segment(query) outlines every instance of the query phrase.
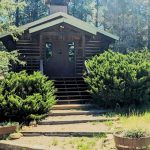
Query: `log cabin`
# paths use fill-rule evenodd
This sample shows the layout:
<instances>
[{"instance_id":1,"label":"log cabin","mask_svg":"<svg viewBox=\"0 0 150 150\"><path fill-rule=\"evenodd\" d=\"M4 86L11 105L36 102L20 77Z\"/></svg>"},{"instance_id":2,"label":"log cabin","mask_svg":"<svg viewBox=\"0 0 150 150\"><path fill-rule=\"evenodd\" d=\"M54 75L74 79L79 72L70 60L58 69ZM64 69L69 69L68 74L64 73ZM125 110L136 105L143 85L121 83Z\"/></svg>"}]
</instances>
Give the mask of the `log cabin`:
<instances>
[{"instance_id":1,"label":"log cabin","mask_svg":"<svg viewBox=\"0 0 150 150\"><path fill-rule=\"evenodd\" d=\"M21 36L19 36L17 41L15 41L10 33L0 36L0 41L2 41L8 51L11 51L17 49L20 54L20 59L27 62L25 66L15 66L15 71L27 70L28 72L39 71L51 78L56 77L77 77L77 76L81 77L83 74L84 64L85 60L89 59L93 56L104 52L104 50L108 49L110 44L114 42L120 38L103 30L98 29L97 27L93 26L88 23L74 17L68 14L68 8L67 4L65 0L45 0L45 2L49 7L49 16L43 18L33 22L24 25L19 27L23 32Z\"/></svg>"}]
</instances>

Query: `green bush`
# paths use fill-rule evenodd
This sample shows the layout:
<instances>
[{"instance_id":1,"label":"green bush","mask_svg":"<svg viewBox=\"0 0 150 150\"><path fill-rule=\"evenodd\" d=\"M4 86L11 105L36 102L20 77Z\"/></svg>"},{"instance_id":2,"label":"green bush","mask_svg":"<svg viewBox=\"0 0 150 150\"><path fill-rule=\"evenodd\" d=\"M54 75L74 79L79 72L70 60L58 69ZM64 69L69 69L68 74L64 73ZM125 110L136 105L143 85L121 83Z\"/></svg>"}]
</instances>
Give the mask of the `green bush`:
<instances>
[{"instance_id":1,"label":"green bush","mask_svg":"<svg viewBox=\"0 0 150 150\"><path fill-rule=\"evenodd\" d=\"M123 133L123 137L132 138L137 138L137 139L148 136L148 133L142 129L131 129L133 130L128 130L124 132Z\"/></svg>"},{"instance_id":2,"label":"green bush","mask_svg":"<svg viewBox=\"0 0 150 150\"><path fill-rule=\"evenodd\" d=\"M101 106L107 107L111 107L113 108L119 105L120 106L128 106L135 105L144 104L150 101L150 52L146 49L143 50L138 52L131 52L127 54L123 54L118 52L114 52L110 50L98 56L98 55L94 57L90 60L86 61L85 65L88 73L85 76L85 82L88 83L89 87L89 91L93 96L94 101Z\"/></svg>"},{"instance_id":3,"label":"green bush","mask_svg":"<svg viewBox=\"0 0 150 150\"><path fill-rule=\"evenodd\" d=\"M54 92L55 94L55 89L52 81L49 80L39 72L34 72L34 74L29 75L24 71L23 71L19 73L11 73L6 76L5 80L2 80L0 84L0 116L4 117L5 118L12 119L12 117L24 119L29 119L29 116L46 114L51 108L55 103L56 97L55 99Z\"/></svg>"}]
</instances>

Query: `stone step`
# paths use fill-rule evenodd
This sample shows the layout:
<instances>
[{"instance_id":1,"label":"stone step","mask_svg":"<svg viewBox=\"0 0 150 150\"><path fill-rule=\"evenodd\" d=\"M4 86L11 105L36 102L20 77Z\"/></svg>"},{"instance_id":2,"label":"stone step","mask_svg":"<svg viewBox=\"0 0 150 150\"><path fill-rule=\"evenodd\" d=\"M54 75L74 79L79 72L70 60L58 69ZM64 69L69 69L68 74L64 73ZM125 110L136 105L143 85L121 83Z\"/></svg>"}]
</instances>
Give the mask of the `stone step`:
<instances>
[{"instance_id":1,"label":"stone step","mask_svg":"<svg viewBox=\"0 0 150 150\"><path fill-rule=\"evenodd\" d=\"M90 109L92 110L51 110L51 113L50 111L49 116L62 116L77 115L97 115L104 114L112 111L110 110L102 110L104 109L99 110L95 109Z\"/></svg>"},{"instance_id":2,"label":"stone step","mask_svg":"<svg viewBox=\"0 0 150 150\"><path fill-rule=\"evenodd\" d=\"M68 116L50 116L43 120L37 123L40 125L52 125L67 124L76 124L80 123L95 122L100 122L111 121L115 121L119 119L117 117L113 117L109 118L101 116L85 115L81 115L73 116L75 115L72 115Z\"/></svg>"},{"instance_id":3,"label":"stone step","mask_svg":"<svg viewBox=\"0 0 150 150\"><path fill-rule=\"evenodd\" d=\"M22 133L24 137L39 136L49 136L64 137L93 137L98 136L102 134L111 134L114 132L107 131L93 132L88 131L90 132L81 132L83 131L79 132L60 132L54 131L56 132L20 132Z\"/></svg>"},{"instance_id":4,"label":"stone step","mask_svg":"<svg viewBox=\"0 0 150 150\"><path fill-rule=\"evenodd\" d=\"M94 124L90 122L87 123L71 124L50 125L39 125L36 127L25 128L25 129L20 132L25 136L38 136L42 135L47 136L80 136L91 136L98 135L102 133L112 133L107 125L100 123Z\"/></svg>"},{"instance_id":5,"label":"stone step","mask_svg":"<svg viewBox=\"0 0 150 150\"><path fill-rule=\"evenodd\" d=\"M57 104L79 104L86 103L90 103L91 99L73 99L69 100L59 100L58 99Z\"/></svg>"},{"instance_id":6,"label":"stone step","mask_svg":"<svg viewBox=\"0 0 150 150\"><path fill-rule=\"evenodd\" d=\"M64 105L55 105L51 108L54 110L62 110L75 109L85 109L94 107L94 105L88 104L68 104Z\"/></svg>"}]
</instances>

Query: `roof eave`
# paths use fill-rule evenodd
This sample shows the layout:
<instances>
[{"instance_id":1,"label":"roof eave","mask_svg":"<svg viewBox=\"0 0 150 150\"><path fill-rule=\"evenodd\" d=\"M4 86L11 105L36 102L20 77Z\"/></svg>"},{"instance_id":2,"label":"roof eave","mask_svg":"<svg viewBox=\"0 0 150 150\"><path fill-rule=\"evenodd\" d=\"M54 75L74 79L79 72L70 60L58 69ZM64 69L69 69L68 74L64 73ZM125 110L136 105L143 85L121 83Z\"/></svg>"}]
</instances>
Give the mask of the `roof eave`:
<instances>
[{"instance_id":1,"label":"roof eave","mask_svg":"<svg viewBox=\"0 0 150 150\"><path fill-rule=\"evenodd\" d=\"M66 23L67 24L75 27L84 31L92 34L95 35L97 34L97 31L93 28L89 26L84 26L80 23L76 22L76 21L65 18L63 18L50 22L37 26L29 29L29 33L34 33L45 29L51 27L62 23Z\"/></svg>"},{"instance_id":2,"label":"roof eave","mask_svg":"<svg viewBox=\"0 0 150 150\"><path fill-rule=\"evenodd\" d=\"M110 33L103 30L99 30L99 28L97 32L111 38L118 41L119 39L119 37Z\"/></svg>"},{"instance_id":3,"label":"roof eave","mask_svg":"<svg viewBox=\"0 0 150 150\"><path fill-rule=\"evenodd\" d=\"M59 12L54 14L53 14L47 17L45 17L41 19L25 25L19 27L22 31L29 30L29 33L33 33L35 32L43 29L46 28L56 25L60 23L64 23L63 22L78 28L82 30L92 34L95 35L99 33L100 34L102 34L114 40L119 40L119 37L103 30L99 30L98 28L91 25L86 22L83 21L79 19L69 15L65 13ZM13 33L8 33L4 35L1 35L0 38L1 39L12 34ZM59 16L63 18L59 18L56 17L60 17ZM54 19L56 18L58 19L54 20L52 19Z\"/></svg>"}]
</instances>

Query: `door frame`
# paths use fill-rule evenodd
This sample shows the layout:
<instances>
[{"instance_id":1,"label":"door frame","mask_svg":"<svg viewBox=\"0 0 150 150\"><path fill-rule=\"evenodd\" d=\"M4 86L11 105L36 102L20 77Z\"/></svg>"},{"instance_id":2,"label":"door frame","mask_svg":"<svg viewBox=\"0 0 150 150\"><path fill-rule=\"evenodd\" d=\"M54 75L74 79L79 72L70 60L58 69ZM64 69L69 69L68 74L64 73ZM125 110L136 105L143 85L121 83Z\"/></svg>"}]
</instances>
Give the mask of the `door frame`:
<instances>
[{"instance_id":1,"label":"door frame","mask_svg":"<svg viewBox=\"0 0 150 150\"><path fill-rule=\"evenodd\" d=\"M69 65L69 55L68 51L69 53L68 48L68 44L72 42L74 42L74 56L73 69L73 73L68 74L70 73L67 74L69 75L61 75L57 77L75 77L76 75L76 62L77 48L77 41L75 40L66 40L68 41L62 40L61 42L63 43L64 47L66 47L67 54L67 58L66 56L68 63L68 67ZM43 67L44 65L43 69L43 73L46 74L46 55L45 46L47 42L53 43L52 44L53 46L54 40L51 38L46 39L48 40L43 40L43 49L42 47L43 55ZM46 75L50 77L51 77L50 73L49 75ZM55 48L52 50L55 51ZM69 73L69 68L68 71ZM52 76L53 78L53 75ZM55 75L54 76L55 78Z\"/></svg>"}]
</instances>

